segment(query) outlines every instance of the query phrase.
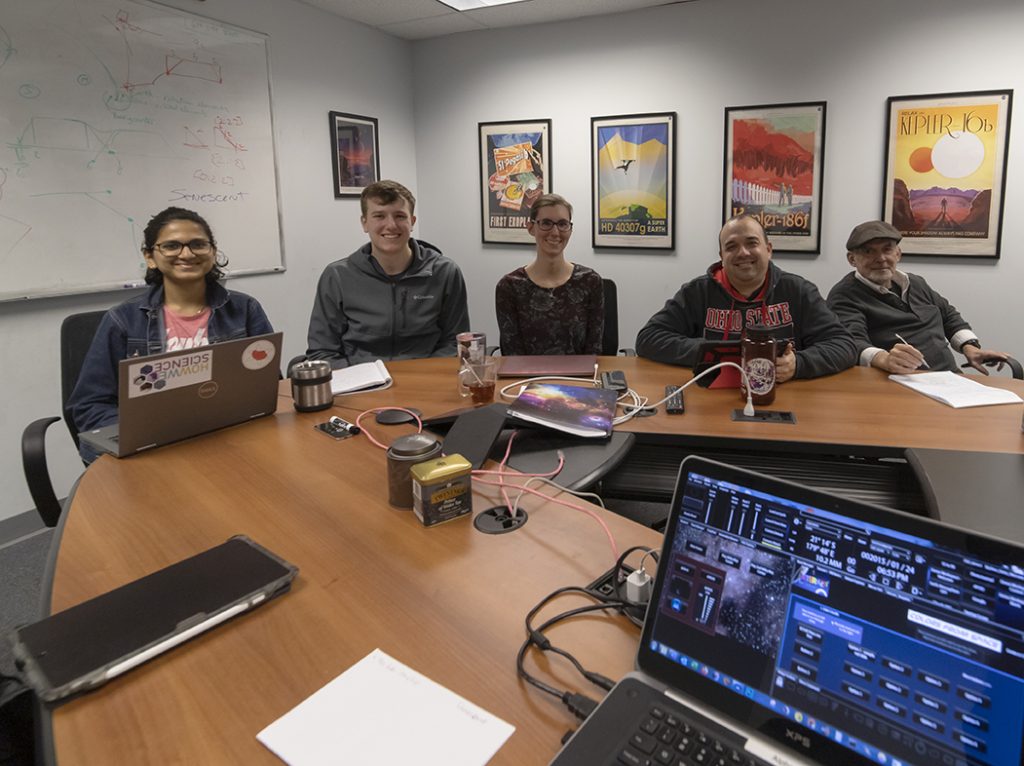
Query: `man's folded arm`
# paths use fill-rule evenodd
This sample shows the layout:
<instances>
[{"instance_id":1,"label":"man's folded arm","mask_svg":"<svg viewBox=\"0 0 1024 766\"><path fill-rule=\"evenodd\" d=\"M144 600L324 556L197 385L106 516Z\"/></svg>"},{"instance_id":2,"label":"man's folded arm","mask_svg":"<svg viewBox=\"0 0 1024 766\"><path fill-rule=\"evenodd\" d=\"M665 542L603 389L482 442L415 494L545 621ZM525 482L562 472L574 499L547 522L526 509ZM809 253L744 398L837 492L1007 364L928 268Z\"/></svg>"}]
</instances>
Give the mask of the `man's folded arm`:
<instances>
[{"instance_id":1,"label":"man's folded arm","mask_svg":"<svg viewBox=\"0 0 1024 766\"><path fill-rule=\"evenodd\" d=\"M344 352L343 339L348 324L344 314L341 287L333 273L325 272L321 277L318 284L308 328L306 358L313 360L329 360L333 368L348 366L348 360Z\"/></svg>"},{"instance_id":2,"label":"man's folded arm","mask_svg":"<svg viewBox=\"0 0 1024 766\"><path fill-rule=\"evenodd\" d=\"M699 349L703 339L703 327L699 325L687 314L682 288L674 298L668 301L663 309L656 313L639 332L636 341L636 349L639 356L665 363L693 367L699 362Z\"/></svg>"},{"instance_id":3,"label":"man's folded arm","mask_svg":"<svg viewBox=\"0 0 1024 766\"><path fill-rule=\"evenodd\" d=\"M432 357L446 357L455 356L457 344L456 339L457 334L470 331L470 325L467 292L463 276L457 266L451 264L450 272L446 280L440 320L441 332L437 345L431 354Z\"/></svg>"},{"instance_id":4,"label":"man's folded arm","mask_svg":"<svg viewBox=\"0 0 1024 766\"><path fill-rule=\"evenodd\" d=\"M812 287L805 300L805 307L802 313L801 346L797 353L795 378L811 378L835 373L850 368L857 363L858 347L852 335L847 331L833 312L821 297L816 287Z\"/></svg>"}]
</instances>

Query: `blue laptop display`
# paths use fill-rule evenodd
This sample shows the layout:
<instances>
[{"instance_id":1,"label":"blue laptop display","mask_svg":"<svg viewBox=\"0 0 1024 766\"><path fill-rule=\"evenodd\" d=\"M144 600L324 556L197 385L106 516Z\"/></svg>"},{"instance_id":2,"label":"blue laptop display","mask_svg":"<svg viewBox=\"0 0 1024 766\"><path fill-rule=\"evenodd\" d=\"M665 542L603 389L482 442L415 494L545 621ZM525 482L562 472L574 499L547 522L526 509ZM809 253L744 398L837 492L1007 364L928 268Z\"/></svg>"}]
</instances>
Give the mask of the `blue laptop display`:
<instances>
[{"instance_id":1,"label":"blue laptop display","mask_svg":"<svg viewBox=\"0 0 1024 766\"><path fill-rule=\"evenodd\" d=\"M868 506L701 459L689 458L682 465L653 594L639 648L635 677L735 734L723 763L933 764L937 766L1021 765L1024 722L1024 551L1019 547L919 517ZM654 759L670 751L657 742L662 729L651 727L657 750L645 754L642 736L624 744L611 742L588 749L586 730L600 725L602 709L610 705L617 720L629 717L611 701L616 689L574 738L556 763L585 763L570 753L586 750L591 763L689 762Z\"/></svg>"}]
</instances>

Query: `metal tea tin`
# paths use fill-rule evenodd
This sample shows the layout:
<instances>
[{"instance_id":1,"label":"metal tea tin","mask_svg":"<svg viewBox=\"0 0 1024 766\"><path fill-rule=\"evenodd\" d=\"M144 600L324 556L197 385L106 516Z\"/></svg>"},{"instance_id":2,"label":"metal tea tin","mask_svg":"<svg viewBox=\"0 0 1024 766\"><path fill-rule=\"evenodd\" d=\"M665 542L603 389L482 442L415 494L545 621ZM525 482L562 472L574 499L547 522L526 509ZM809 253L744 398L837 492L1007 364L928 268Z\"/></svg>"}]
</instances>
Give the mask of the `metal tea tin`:
<instances>
[{"instance_id":1,"label":"metal tea tin","mask_svg":"<svg viewBox=\"0 0 1024 766\"><path fill-rule=\"evenodd\" d=\"M419 463L411 467L410 472L412 481L413 503L413 511L425 526L432 526L470 513L472 509L471 465L462 455L454 454Z\"/></svg>"}]
</instances>

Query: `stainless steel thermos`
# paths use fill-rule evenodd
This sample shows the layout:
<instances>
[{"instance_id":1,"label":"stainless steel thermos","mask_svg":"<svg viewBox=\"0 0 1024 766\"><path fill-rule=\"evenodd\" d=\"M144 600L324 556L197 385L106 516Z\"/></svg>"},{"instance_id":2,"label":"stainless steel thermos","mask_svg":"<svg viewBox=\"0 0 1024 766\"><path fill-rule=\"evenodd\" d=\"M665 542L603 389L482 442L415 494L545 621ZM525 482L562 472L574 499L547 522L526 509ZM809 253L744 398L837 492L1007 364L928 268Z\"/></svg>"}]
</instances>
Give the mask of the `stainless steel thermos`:
<instances>
[{"instance_id":1,"label":"stainless steel thermos","mask_svg":"<svg viewBox=\"0 0 1024 766\"><path fill-rule=\"evenodd\" d=\"M295 409L301 412L309 412L322 410L331 406L333 402L333 395L331 391L331 368L329 362L322 360L297 362L292 368L290 375L292 386L292 393Z\"/></svg>"}]
</instances>

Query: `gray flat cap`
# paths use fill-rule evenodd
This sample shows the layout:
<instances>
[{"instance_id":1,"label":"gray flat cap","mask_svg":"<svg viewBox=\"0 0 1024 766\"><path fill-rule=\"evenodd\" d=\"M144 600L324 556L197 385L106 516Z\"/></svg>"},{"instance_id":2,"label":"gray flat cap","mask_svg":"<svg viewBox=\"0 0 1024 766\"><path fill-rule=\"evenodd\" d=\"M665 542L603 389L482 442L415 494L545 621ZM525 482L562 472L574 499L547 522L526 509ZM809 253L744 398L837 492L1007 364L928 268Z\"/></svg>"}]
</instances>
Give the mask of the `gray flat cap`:
<instances>
[{"instance_id":1,"label":"gray flat cap","mask_svg":"<svg viewBox=\"0 0 1024 766\"><path fill-rule=\"evenodd\" d=\"M903 235L895 227L884 221L875 220L862 223L854 227L848 238L846 245L848 251L854 251L873 239L891 239L897 242L901 241Z\"/></svg>"}]
</instances>

